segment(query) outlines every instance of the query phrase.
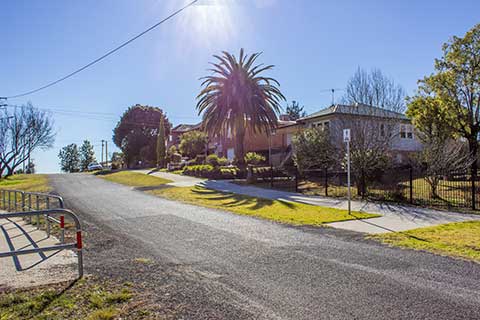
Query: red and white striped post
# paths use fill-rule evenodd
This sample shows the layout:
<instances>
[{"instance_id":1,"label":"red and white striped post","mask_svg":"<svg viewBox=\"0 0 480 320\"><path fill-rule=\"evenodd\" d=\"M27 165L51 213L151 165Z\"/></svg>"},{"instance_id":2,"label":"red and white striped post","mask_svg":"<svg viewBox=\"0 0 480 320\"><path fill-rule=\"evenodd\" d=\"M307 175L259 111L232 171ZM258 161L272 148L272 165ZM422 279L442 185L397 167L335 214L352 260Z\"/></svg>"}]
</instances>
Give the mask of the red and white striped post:
<instances>
[{"instance_id":1,"label":"red and white striped post","mask_svg":"<svg viewBox=\"0 0 480 320\"><path fill-rule=\"evenodd\" d=\"M79 271L79 278L82 278L83 276L83 254L82 249L83 245L82 240L82 231L79 229L77 229L76 234L76 244L78 261Z\"/></svg>"}]
</instances>

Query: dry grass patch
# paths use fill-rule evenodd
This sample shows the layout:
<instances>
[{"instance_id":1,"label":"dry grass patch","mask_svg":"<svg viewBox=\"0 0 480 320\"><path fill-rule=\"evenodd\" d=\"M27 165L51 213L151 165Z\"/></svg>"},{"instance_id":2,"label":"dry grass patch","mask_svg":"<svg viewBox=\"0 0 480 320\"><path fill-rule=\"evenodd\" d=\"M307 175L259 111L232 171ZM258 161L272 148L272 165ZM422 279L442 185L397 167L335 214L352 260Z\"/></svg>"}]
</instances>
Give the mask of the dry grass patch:
<instances>
[{"instance_id":1,"label":"dry grass patch","mask_svg":"<svg viewBox=\"0 0 480 320\"><path fill-rule=\"evenodd\" d=\"M127 284L120 285L111 281L100 280L94 276L80 280L70 287L59 285L25 291L17 291L9 293L3 293L0 297L0 319L90 319L94 320L105 319L150 319L151 312L141 306L139 294Z\"/></svg>"}]
</instances>

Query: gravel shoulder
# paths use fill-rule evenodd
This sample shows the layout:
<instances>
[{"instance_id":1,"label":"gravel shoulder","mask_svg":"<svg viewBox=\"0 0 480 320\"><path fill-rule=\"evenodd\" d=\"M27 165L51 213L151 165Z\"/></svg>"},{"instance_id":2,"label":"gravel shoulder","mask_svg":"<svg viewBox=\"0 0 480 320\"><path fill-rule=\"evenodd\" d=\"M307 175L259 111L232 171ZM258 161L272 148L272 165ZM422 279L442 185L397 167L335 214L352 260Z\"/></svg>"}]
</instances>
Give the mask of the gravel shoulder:
<instances>
[{"instance_id":1,"label":"gravel shoulder","mask_svg":"<svg viewBox=\"0 0 480 320\"><path fill-rule=\"evenodd\" d=\"M80 214L86 233L85 263L87 272L100 276L120 278L140 284L152 292L152 300L175 318L198 319L350 319L480 319L480 265L421 252L392 248L367 240L355 233L327 228L293 227L162 199L88 175L51 175L53 188L64 197L68 206Z\"/></svg>"}]
</instances>

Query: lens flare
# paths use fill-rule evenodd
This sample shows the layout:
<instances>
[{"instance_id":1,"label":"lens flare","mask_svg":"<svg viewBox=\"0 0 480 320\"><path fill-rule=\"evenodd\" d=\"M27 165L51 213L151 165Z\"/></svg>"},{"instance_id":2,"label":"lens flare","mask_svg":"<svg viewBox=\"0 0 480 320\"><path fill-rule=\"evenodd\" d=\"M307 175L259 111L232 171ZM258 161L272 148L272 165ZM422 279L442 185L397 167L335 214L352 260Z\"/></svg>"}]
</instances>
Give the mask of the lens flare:
<instances>
[{"instance_id":1,"label":"lens flare","mask_svg":"<svg viewBox=\"0 0 480 320\"><path fill-rule=\"evenodd\" d=\"M196 46L200 46L210 48L216 48L227 43L231 39L236 37L240 22L237 14L234 17L234 10L239 7L234 0L202 0L187 10L176 22L176 27L183 45Z\"/></svg>"}]
</instances>

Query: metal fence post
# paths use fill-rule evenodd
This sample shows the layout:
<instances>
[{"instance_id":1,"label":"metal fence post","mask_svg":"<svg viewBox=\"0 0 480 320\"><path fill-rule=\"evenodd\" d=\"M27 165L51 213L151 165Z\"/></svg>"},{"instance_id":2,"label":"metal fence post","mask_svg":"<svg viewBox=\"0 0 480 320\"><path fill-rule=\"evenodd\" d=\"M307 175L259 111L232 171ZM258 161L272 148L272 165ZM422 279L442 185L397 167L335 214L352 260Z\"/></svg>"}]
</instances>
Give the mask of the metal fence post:
<instances>
[{"instance_id":1,"label":"metal fence post","mask_svg":"<svg viewBox=\"0 0 480 320\"><path fill-rule=\"evenodd\" d=\"M298 192L298 185L299 173L298 168L295 168L295 192Z\"/></svg>"},{"instance_id":2,"label":"metal fence post","mask_svg":"<svg viewBox=\"0 0 480 320\"><path fill-rule=\"evenodd\" d=\"M36 210L39 211L40 209L40 200L38 195L36 195ZM41 228L40 227L40 215L38 212L36 216L37 224L36 222L37 226L37 229Z\"/></svg>"},{"instance_id":3,"label":"metal fence post","mask_svg":"<svg viewBox=\"0 0 480 320\"><path fill-rule=\"evenodd\" d=\"M2 190L2 209L5 209L6 207L5 203L6 199L5 194L5 190Z\"/></svg>"},{"instance_id":4,"label":"metal fence post","mask_svg":"<svg viewBox=\"0 0 480 320\"><path fill-rule=\"evenodd\" d=\"M47 236L50 237L51 233L51 227L50 222L49 215L47 212L46 217L46 224L47 232ZM50 209L49 197L47 196L45 197L46 201L46 208L47 210Z\"/></svg>"},{"instance_id":5,"label":"metal fence post","mask_svg":"<svg viewBox=\"0 0 480 320\"><path fill-rule=\"evenodd\" d=\"M8 211L12 210L11 209L11 191L8 191Z\"/></svg>"},{"instance_id":6,"label":"metal fence post","mask_svg":"<svg viewBox=\"0 0 480 320\"><path fill-rule=\"evenodd\" d=\"M325 196L328 196L328 170L326 167L324 171L325 175L324 183L325 191Z\"/></svg>"},{"instance_id":7,"label":"metal fence post","mask_svg":"<svg viewBox=\"0 0 480 320\"><path fill-rule=\"evenodd\" d=\"M410 204L413 204L413 169L410 165L409 170L409 196Z\"/></svg>"},{"instance_id":8,"label":"metal fence post","mask_svg":"<svg viewBox=\"0 0 480 320\"><path fill-rule=\"evenodd\" d=\"M14 210L17 211L17 191L14 191Z\"/></svg>"},{"instance_id":9,"label":"metal fence post","mask_svg":"<svg viewBox=\"0 0 480 320\"><path fill-rule=\"evenodd\" d=\"M274 166L270 165L270 187L273 188L274 182L274 178L273 167Z\"/></svg>"},{"instance_id":10,"label":"metal fence post","mask_svg":"<svg viewBox=\"0 0 480 320\"><path fill-rule=\"evenodd\" d=\"M477 173L475 169L474 171L472 167L471 174L471 184L472 202L472 210L475 210L476 208L476 190L475 185Z\"/></svg>"},{"instance_id":11,"label":"metal fence post","mask_svg":"<svg viewBox=\"0 0 480 320\"><path fill-rule=\"evenodd\" d=\"M77 229L76 234L77 253L78 263L78 267L79 277L82 278L83 276L83 251L82 253L83 246L82 237L82 233L81 229Z\"/></svg>"},{"instance_id":12,"label":"metal fence post","mask_svg":"<svg viewBox=\"0 0 480 320\"><path fill-rule=\"evenodd\" d=\"M28 211L31 211L32 207L32 198L30 192L28 195ZM29 221L31 225L32 222L32 218L33 217L29 216Z\"/></svg>"}]
</instances>

